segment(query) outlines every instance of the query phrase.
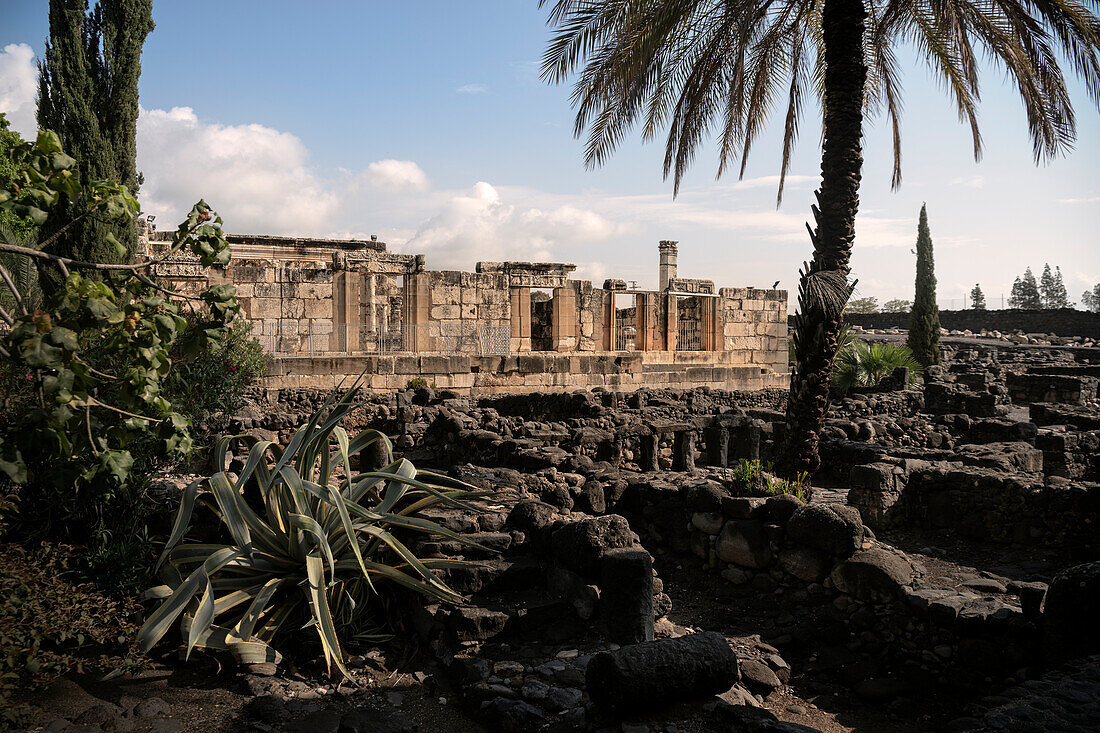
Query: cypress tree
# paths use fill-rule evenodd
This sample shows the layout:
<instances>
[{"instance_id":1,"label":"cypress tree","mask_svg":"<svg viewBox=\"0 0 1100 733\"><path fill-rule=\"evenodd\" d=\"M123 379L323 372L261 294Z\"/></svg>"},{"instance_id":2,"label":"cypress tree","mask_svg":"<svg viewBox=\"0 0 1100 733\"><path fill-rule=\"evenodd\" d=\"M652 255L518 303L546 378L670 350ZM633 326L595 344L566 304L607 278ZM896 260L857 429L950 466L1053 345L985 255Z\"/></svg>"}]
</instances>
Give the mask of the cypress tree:
<instances>
[{"instance_id":1,"label":"cypress tree","mask_svg":"<svg viewBox=\"0 0 1100 733\"><path fill-rule=\"evenodd\" d=\"M153 29L152 0L100 0L89 13L87 0L49 0L49 33L39 71L38 127L57 132L67 153L77 159L82 182L98 179L116 180L135 192L140 181L136 168L136 132L141 51L146 37ZM112 233L130 254L137 240L135 224L111 224L89 218L74 223L51 247L51 251L64 256L99 262L118 262L121 256L106 240L107 233ZM55 233L77 214L65 201L43 225L42 240Z\"/></svg>"},{"instance_id":2,"label":"cypress tree","mask_svg":"<svg viewBox=\"0 0 1100 733\"><path fill-rule=\"evenodd\" d=\"M925 367L940 362L939 346L940 326L936 301L936 281L934 269L933 247L927 220L926 206L922 205L918 228L915 295L912 309L907 343L915 359Z\"/></svg>"},{"instance_id":3,"label":"cypress tree","mask_svg":"<svg viewBox=\"0 0 1100 733\"><path fill-rule=\"evenodd\" d=\"M1038 310L1042 308L1042 303L1039 288L1035 277L1029 266L1022 277L1017 277L1012 287L1009 302L1010 307L1019 309Z\"/></svg>"},{"instance_id":4,"label":"cypress tree","mask_svg":"<svg viewBox=\"0 0 1100 733\"><path fill-rule=\"evenodd\" d=\"M980 284L976 284L970 294L972 303L971 308L975 310L986 310L986 303L984 294L980 287Z\"/></svg>"}]
</instances>

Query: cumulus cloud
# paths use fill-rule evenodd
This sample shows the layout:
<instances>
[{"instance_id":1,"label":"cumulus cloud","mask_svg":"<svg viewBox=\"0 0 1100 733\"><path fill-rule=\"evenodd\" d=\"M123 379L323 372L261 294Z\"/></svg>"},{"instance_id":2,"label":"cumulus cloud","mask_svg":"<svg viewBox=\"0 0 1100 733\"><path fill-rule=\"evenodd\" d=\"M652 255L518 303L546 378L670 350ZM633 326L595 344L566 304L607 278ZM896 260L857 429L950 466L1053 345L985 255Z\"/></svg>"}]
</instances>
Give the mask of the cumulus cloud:
<instances>
[{"instance_id":1,"label":"cumulus cloud","mask_svg":"<svg viewBox=\"0 0 1100 733\"><path fill-rule=\"evenodd\" d=\"M454 92L461 94L469 94L473 95L480 94L486 94L488 91L488 87L483 84L466 84L456 88Z\"/></svg>"},{"instance_id":2,"label":"cumulus cloud","mask_svg":"<svg viewBox=\"0 0 1100 733\"><path fill-rule=\"evenodd\" d=\"M201 121L190 107L176 107L170 110L142 110L138 123L138 167L146 175L141 197L146 211L173 222L195 201L202 197L225 217L232 230L259 233L307 234L328 227L339 206L339 197L307 167L308 150L297 136L257 124L225 125Z\"/></svg>"},{"instance_id":3,"label":"cumulus cloud","mask_svg":"<svg viewBox=\"0 0 1100 733\"><path fill-rule=\"evenodd\" d=\"M34 62L34 52L28 44L20 43L6 45L0 52L0 112L5 113L13 129L21 134L24 138L33 139L37 132L35 95L37 84L37 68Z\"/></svg>"},{"instance_id":4,"label":"cumulus cloud","mask_svg":"<svg viewBox=\"0 0 1100 733\"><path fill-rule=\"evenodd\" d=\"M391 159L384 159L369 164L366 173L366 180L372 187L380 189L402 191L427 191L430 187L430 182L426 174L415 162Z\"/></svg>"}]
</instances>

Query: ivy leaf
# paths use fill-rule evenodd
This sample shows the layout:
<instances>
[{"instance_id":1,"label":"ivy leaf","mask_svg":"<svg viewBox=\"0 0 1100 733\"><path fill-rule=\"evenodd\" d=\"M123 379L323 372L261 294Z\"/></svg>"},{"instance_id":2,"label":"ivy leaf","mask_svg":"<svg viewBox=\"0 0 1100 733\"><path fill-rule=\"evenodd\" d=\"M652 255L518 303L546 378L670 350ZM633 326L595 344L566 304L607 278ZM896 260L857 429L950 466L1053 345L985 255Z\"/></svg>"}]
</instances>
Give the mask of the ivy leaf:
<instances>
[{"instance_id":1,"label":"ivy leaf","mask_svg":"<svg viewBox=\"0 0 1100 733\"><path fill-rule=\"evenodd\" d=\"M129 451L117 450L106 450L100 454L100 465L103 470L111 474L120 484L125 482L128 476L133 463L133 459Z\"/></svg>"}]
</instances>

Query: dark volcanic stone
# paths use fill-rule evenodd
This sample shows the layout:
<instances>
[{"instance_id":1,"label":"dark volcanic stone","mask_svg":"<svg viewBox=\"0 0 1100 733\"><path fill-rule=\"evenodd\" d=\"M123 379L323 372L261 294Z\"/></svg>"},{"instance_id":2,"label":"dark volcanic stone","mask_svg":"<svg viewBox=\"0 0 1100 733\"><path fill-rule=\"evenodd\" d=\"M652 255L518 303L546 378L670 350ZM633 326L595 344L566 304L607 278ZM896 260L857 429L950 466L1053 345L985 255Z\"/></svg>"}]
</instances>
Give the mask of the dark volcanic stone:
<instances>
[{"instance_id":1,"label":"dark volcanic stone","mask_svg":"<svg viewBox=\"0 0 1100 733\"><path fill-rule=\"evenodd\" d=\"M724 692L737 682L739 674L737 656L724 637L714 632L703 632L676 638L668 638L625 647L612 652L602 652L593 657L586 670L586 685L591 699L602 707L618 712L631 712L642 709L649 709L677 701L697 698Z\"/></svg>"},{"instance_id":2,"label":"dark volcanic stone","mask_svg":"<svg viewBox=\"0 0 1100 733\"><path fill-rule=\"evenodd\" d=\"M490 728L505 733L525 733L529 731L538 730L546 721L544 713L539 709L524 701L502 697L498 697L483 704L481 712Z\"/></svg>"},{"instance_id":3,"label":"dark volcanic stone","mask_svg":"<svg viewBox=\"0 0 1100 733\"><path fill-rule=\"evenodd\" d=\"M651 555L641 547L625 547L608 550L604 553L601 562L602 569L600 603L601 615L609 638L617 643L632 644L654 640L653 572Z\"/></svg>"},{"instance_id":4,"label":"dark volcanic stone","mask_svg":"<svg viewBox=\"0 0 1100 733\"><path fill-rule=\"evenodd\" d=\"M794 723L781 721L773 714L766 710L745 705L732 705L724 701L718 701L709 712L709 722L718 727L708 729L727 731L738 733L820 733L817 729Z\"/></svg>"},{"instance_id":5,"label":"dark volcanic stone","mask_svg":"<svg viewBox=\"0 0 1100 733\"><path fill-rule=\"evenodd\" d=\"M1097 621L1100 617L1100 560L1068 568L1053 578L1047 591L1044 610L1045 631L1048 657L1054 662L1100 653L1100 625Z\"/></svg>"},{"instance_id":6,"label":"dark volcanic stone","mask_svg":"<svg viewBox=\"0 0 1100 733\"><path fill-rule=\"evenodd\" d=\"M859 551L833 569L830 577L837 590L863 600L874 600L885 597L894 597L898 595L902 586L908 585L915 577L915 570L909 558L898 550L880 545L868 549Z\"/></svg>"},{"instance_id":7,"label":"dark volcanic stone","mask_svg":"<svg viewBox=\"0 0 1100 733\"><path fill-rule=\"evenodd\" d=\"M859 548L863 537L863 525L858 511L853 507L831 504L815 504L801 507L792 514L787 526L787 531L790 539L837 556L846 557Z\"/></svg>"},{"instance_id":8,"label":"dark volcanic stone","mask_svg":"<svg viewBox=\"0 0 1100 733\"><path fill-rule=\"evenodd\" d=\"M608 515L603 517L591 518L564 525L552 533L551 540L551 548L556 558L568 568L582 574L595 577L599 575L601 557L606 550L633 546L634 536L625 518L618 515Z\"/></svg>"}]
</instances>

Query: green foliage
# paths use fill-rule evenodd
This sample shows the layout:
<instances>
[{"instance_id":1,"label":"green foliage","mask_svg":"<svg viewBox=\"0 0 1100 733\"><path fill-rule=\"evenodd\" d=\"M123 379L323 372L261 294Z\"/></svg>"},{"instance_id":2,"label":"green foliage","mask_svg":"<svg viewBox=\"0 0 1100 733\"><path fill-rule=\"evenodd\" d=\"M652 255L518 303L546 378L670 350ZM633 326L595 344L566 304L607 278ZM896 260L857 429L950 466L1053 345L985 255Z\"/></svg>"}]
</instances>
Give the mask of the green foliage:
<instances>
[{"instance_id":1,"label":"green foliage","mask_svg":"<svg viewBox=\"0 0 1100 733\"><path fill-rule=\"evenodd\" d=\"M138 189L139 177L136 168L136 131L141 52L146 37L153 29L151 0L99 0L89 13L86 0L49 0L49 34L39 66L38 128L56 131L64 145L80 162L76 173L83 184L100 179L117 181L131 191ZM121 262L137 241L134 221L94 217L78 218L79 212L63 200L43 225L43 240L61 232L49 251L65 256L92 262ZM50 270L42 282L48 291L60 286L60 280ZM121 250L112 246L111 238L121 243Z\"/></svg>"},{"instance_id":2,"label":"green foliage","mask_svg":"<svg viewBox=\"0 0 1100 733\"><path fill-rule=\"evenodd\" d=\"M417 389L430 387L434 389L437 385L433 382L429 383L429 381L422 377L416 377L408 380L406 384L406 389Z\"/></svg>"},{"instance_id":3,"label":"green foliage","mask_svg":"<svg viewBox=\"0 0 1100 733\"><path fill-rule=\"evenodd\" d=\"M17 166L12 158L12 151L24 141L18 133L9 129L9 124L4 113L0 112L0 190L6 190L12 181ZM28 218L19 216L13 212L7 211L0 211L0 231L6 229L5 240L9 239L16 242L25 241L34 237L38 229Z\"/></svg>"},{"instance_id":4,"label":"green foliage","mask_svg":"<svg viewBox=\"0 0 1100 733\"><path fill-rule=\"evenodd\" d=\"M841 395L854 387L876 387L899 367L909 367L909 386L917 385L924 369L914 358L910 349L902 345L883 342L868 343L856 340L841 348L834 363L832 378L834 387Z\"/></svg>"},{"instance_id":5,"label":"green foliage","mask_svg":"<svg viewBox=\"0 0 1100 733\"><path fill-rule=\"evenodd\" d=\"M1042 308L1042 300L1036 279L1029 266L1022 276L1016 278L1012 287L1008 303L1010 308L1033 310L1038 310Z\"/></svg>"},{"instance_id":6,"label":"green foliage","mask_svg":"<svg viewBox=\"0 0 1100 733\"><path fill-rule=\"evenodd\" d=\"M915 298L911 313L907 344L912 353L912 357L924 367L939 363L941 358L939 349L940 325L936 295L936 280L934 268L933 245L928 224L926 207L922 205L918 227L918 237L916 247L917 261L916 265Z\"/></svg>"},{"instance_id":7,"label":"green foliage","mask_svg":"<svg viewBox=\"0 0 1100 733\"><path fill-rule=\"evenodd\" d=\"M809 474L804 473L792 479L782 479L772 474L770 466L766 467L760 460L739 459L737 464L732 467L732 484L737 496L768 496L790 494L805 502L808 498Z\"/></svg>"},{"instance_id":8,"label":"green foliage","mask_svg":"<svg viewBox=\"0 0 1100 733\"><path fill-rule=\"evenodd\" d=\"M260 343L251 336L252 324L242 319L235 320L221 340L207 340L203 348L189 351L183 347L199 335L195 332L206 327L207 319L200 314L189 314L183 335L170 352L173 367L163 385L165 395L201 434L207 435L223 430L227 419L241 407L246 389L264 374L269 360Z\"/></svg>"},{"instance_id":9,"label":"green foliage","mask_svg":"<svg viewBox=\"0 0 1100 733\"><path fill-rule=\"evenodd\" d=\"M1046 262L1039 283L1040 298L1042 309L1056 309L1071 308L1074 304L1069 302L1061 271L1058 266L1053 274L1050 267Z\"/></svg>"},{"instance_id":10,"label":"green foliage","mask_svg":"<svg viewBox=\"0 0 1100 733\"><path fill-rule=\"evenodd\" d=\"M397 536L401 532L437 535L471 544L461 536L416 515L423 509L440 504L466 507L462 499L473 495L463 483L416 468L404 458L393 462L390 443L384 434L369 429L351 439L339 424L354 407L359 388L357 384L339 397L335 391L284 448L248 435L236 438L249 451L239 478L220 472L191 484L184 492L172 533L161 557L163 585L150 589L148 596L165 599L137 635L140 647L148 652L178 619L188 655L195 648L228 650L241 662L278 661L282 656L273 646L280 638L309 625L317 632L326 663L345 673L341 643L376 604L371 602L387 585L410 589L438 601L455 602L461 598L433 574L433 570L463 565L461 561L417 558ZM232 540L223 544L181 543L197 502L202 502L214 512ZM384 446L388 465L376 471L355 472L353 458L379 442ZM214 464L224 467L230 439L219 441Z\"/></svg>"},{"instance_id":11,"label":"green foliage","mask_svg":"<svg viewBox=\"0 0 1100 733\"><path fill-rule=\"evenodd\" d=\"M971 309L978 310L986 310L986 302L984 294L979 284L976 284L970 293L971 301Z\"/></svg>"},{"instance_id":12,"label":"green foliage","mask_svg":"<svg viewBox=\"0 0 1100 733\"><path fill-rule=\"evenodd\" d=\"M911 301L900 299L892 299L883 304L882 308L882 312L895 313L909 312L912 305Z\"/></svg>"},{"instance_id":13,"label":"green foliage","mask_svg":"<svg viewBox=\"0 0 1100 733\"><path fill-rule=\"evenodd\" d=\"M1100 283L1099 283L1093 287L1091 291L1085 291L1082 295L1082 304L1088 311L1095 312L1100 312Z\"/></svg>"},{"instance_id":14,"label":"green foliage","mask_svg":"<svg viewBox=\"0 0 1100 733\"><path fill-rule=\"evenodd\" d=\"M877 298L873 297L866 297L849 300L844 309L844 312L855 314L865 314L876 313L880 310Z\"/></svg>"},{"instance_id":15,"label":"green foliage","mask_svg":"<svg viewBox=\"0 0 1100 733\"><path fill-rule=\"evenodd\" d=\"M0 545L0 729L20 729L29 723L34 709L16 698L69 671L86 672L135 666L139 661L130 654L130 645L137 627L133 620L141 610L133 600L107 598L89 585L74 584L68 580L73 560L72 547L45 545L32 549L10 544Z\"/></svg>"},{"instance_id":16,"label":"green foliage","mask_svg":"<svg viewBox=\"0 0 1100 733\"><path fill-rule=\"evenodd\" d=\"M197 297L204 319L189 331L181 311L182 297L162 288L141 272L148 263L130 266L87 263L16 248L16 252L56 264L62 272L61 286L38 309L29 309L16 288L8 288L18 305L10 330L0 338L4 400L12 411L0 430L0 475L20 487L18 523L24 536L61 537L81 542L111 529L111 518L124 514L134 499L127 489L138 445L142 456L184 457L191 451L190 422L166 397L161 383L172 371L172 349L194 354L223 338L238 310L232 286L216 284ZM139 206L125 186L105 180L82 184L55 133L43 131L34 143L19 144L12 152L17 166L7 189L0 192L0 210L14 211L39 223L63 205L110 220L133 219ZM170 254L186 247L206 266L228 263L230 252L218 219L201 200L176 231ZM90 269L103 273L105 280L91 280L80 273ZM110 239L111 247L121 248L119 241Z\"/></svg>"}]
</instances>

